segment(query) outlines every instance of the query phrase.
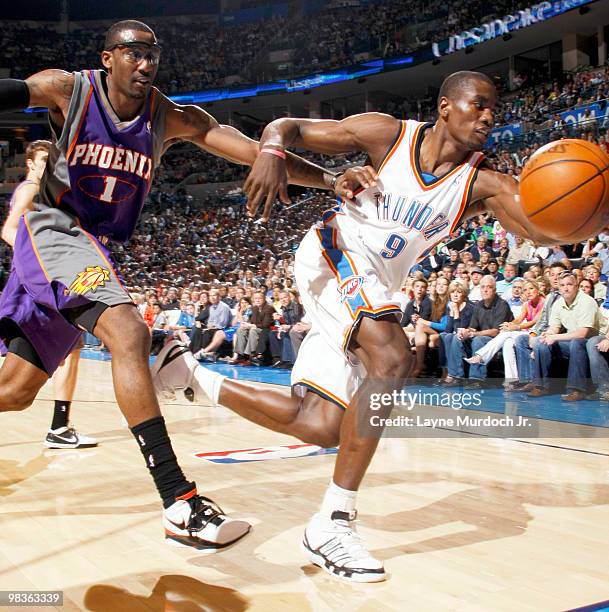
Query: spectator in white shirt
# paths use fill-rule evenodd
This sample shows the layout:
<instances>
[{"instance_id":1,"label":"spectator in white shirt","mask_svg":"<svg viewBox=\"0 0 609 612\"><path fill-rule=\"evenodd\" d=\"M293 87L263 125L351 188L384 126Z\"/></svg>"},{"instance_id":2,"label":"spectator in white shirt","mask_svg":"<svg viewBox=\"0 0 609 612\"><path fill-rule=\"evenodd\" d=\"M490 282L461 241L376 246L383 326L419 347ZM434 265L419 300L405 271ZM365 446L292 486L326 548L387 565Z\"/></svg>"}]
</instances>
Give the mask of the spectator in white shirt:
<instances>
[{"instance_id":1,"label":"spectator in white shirt","mask_svg":"<svg viewBox=\"0 0 609 612\"><path fill-rule=\"evenodd\" d=\"M514 239L515 243L510 249L506 261L517 265L520 260L528 260L532 257L533 249L532 245L524 240L521 236L515 236Z\"/></svg>"},{"instance_id":2,"label":"spectator in white shirt","mask_svg":"<svg viewBox=\"0 0 609 612\"><path fill-rule=\"evenodd\" d=\"M473 268L470 274L471 286L468 297L469 301L473 302L480 301L482 298L479 285L484 273L480 268Z\"/></svg>"}]
</instances>

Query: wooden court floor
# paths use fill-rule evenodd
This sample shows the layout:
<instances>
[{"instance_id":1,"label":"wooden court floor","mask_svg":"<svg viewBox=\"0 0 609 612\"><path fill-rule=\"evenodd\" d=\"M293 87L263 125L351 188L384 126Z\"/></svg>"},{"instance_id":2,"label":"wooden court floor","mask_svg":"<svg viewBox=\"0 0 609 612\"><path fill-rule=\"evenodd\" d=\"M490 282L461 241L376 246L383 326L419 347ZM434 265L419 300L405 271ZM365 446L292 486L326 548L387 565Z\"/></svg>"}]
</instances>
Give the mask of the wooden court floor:
<instances>
[{"instance_id":1,"label":"wooden court floor","mask_svg":"<svg viewBox=\"0 0 609 612\"><path fill-rule=\"evenodd\" d=\"M252 520L254 531L236 547L212 556L164 545L158 497L130 432L123 427L111 387L109 363L83 360L73 415L76 428L101 440L98 449L45 451L42 441L52 413L51 388L45 386L34 406L27 411L0 415L0 590L63 590L64 610L145 611L246 610L269 611L312 610L564 610L609 599L609 440L565 440L565 445L594 452L581 452L508 440L470 439L383 440L359 495L360 528L371 550L384 561L391 578L380 584L354 585L338 581L305 562L298 545L304 526L317 507L330 478L335 457L331 455L228 464L210 463L194 457L195 453L292 444L294 440L254 426L222 408L169 404L163 409L178 457L203 494L213 497L229 512Z\"/></svg>"}]
</instances>

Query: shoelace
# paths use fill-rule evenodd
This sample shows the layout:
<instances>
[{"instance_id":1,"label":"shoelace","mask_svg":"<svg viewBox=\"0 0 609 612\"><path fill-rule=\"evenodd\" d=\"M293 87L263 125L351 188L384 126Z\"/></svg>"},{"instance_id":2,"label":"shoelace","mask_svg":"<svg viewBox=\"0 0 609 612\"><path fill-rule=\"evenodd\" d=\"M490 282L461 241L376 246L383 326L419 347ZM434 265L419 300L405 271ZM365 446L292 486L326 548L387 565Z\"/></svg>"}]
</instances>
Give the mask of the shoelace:
<instances>
[{"instance_id":1,"label":"shoelace","mask_svg":"<svg viewBox=\"0 0 609 612\"><path fill-rule=\"evenodd\" d=\"M204 529L207 525L211 523L217 526L224 522L224 512L217 504L210 499L200 495L196 495L188 501L191 507L191 512L187 529L191 535Z\"/></svg>"},{"instance_id":2,"label":"shoelace","mask_svg":"<svg viewBox=\"0 0 609 612\"><path fill-rule=\"evenodd\" d=\"M322 546L326 555L334 562L339 560L347 560L347 558L360 559L370 556L370 553L365 549L363 537L358 533L352 529L346 521L341 521L334 520L334 524L340 527L339 531L341 535L336 535L336 529L326 532L335 536Z\"/></svg>"}]
</instances>

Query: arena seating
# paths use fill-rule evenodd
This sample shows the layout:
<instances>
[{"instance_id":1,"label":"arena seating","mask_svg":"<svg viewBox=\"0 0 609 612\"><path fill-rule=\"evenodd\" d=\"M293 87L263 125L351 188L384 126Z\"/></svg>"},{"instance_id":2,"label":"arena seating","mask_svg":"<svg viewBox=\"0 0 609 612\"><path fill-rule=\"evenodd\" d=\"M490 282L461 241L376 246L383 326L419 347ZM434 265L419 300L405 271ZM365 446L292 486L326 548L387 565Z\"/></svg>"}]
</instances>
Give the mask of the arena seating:
<instances>
[{"instance_id":1,"label":"arena seating","mask_svg":"<svg viewBox=\"0 0 609 612\"><path fill-rule=\"evenodd\" d=\"M530 4L524 1L502 0L489 4L478 0L473 2L462 0L447 5L437 0L391 0L383 2L371 2L359 8L329 5L316 13L296 14L290 17L276 16L267 20L235 25L220 25L203 16L190 16L179 24L173 19L154 18L147 21L155 30L161 43L171 40L171 45L166 45L158 77L158 85L169 94L199 90L242 82L263 82L276 77L292 77L351 64L373 57L389 57L410 52L431 44L431 38L438 40L495 16L500 17ZM52 25L5 21L0 26L0 45L3 51L0 67L10 70L10 77L23 78L43 68L60 67L69 71L100 66L99 54L103 46L104 25L77 24L68 34L60 34ZM264 59L273 50L284 50L290 59L280 64L270 64Z\"/></svg>"}]
</instances>

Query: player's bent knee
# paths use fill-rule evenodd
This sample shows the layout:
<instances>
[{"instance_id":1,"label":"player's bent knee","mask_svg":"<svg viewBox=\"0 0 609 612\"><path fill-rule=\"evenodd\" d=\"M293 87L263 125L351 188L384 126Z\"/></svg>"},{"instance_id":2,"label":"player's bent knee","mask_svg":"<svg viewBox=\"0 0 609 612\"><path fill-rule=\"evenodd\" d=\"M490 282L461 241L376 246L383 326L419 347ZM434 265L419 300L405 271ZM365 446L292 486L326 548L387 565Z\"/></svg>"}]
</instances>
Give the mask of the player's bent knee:
<instances>
[{"instance_id":1,"label":"player's bent knee","mask_svg":"<svg viewBox=\"0 0 609 612\"><path fill-rule=\"evenodd\" d=\"M339 444L339 431L325 430L318 430L313 433L312 439L308 442L314 444L323 448L333 448Z\"/></svg>"},{"instance_id":2,"label":"player's bent knee","mask_svg":"<svg viewBox=\"0 0 609 612\"><path fill-rule=\"evenodd\" d=\"M321 447L326 449L336 447L339 443L339 433L310 428L296 435L299 439L306 443Z\"/></svg>"},{"instance_id":3,"label":"player's bent knee","mask_svg":"<svg viewBox=\"0 0 609 612\"><path fill-rule=\"evenodd\" d=\"M121 325L120 329L113 330L109 335L108 341L104 341L107 345L111 352L122 352L132 355L148 355L150 351L151 341L151 337L150 332L144 321L131 320L127 324Z\"/></svg>"}]
</instances>

